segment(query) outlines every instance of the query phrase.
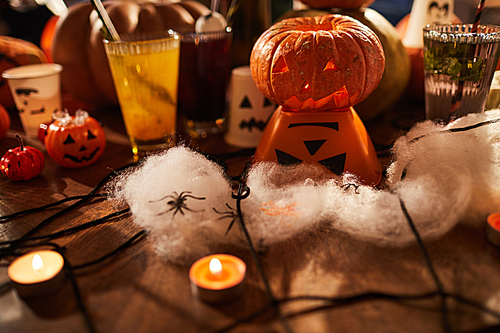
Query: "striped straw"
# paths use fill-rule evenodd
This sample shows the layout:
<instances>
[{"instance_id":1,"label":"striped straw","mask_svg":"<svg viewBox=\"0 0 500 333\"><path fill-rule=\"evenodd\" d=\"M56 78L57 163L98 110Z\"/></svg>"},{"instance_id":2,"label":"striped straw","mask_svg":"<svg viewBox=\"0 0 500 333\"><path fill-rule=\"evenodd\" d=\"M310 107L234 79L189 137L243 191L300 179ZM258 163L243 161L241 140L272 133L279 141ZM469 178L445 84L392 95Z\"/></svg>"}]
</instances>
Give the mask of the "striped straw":
<instances>
[{"instance_id":1,"label":"striped straw","mask_svg":"<svg viewBox=\"0 0 500 333\"><path fill-rule=\"evenodd\" d=\"M485 4L485 0L480 0L477 10L475 18L471 31L471 33L476 33L479 25L481 16L484 9Z\"/></svg>"},{"instance_id":2,"label":"striped straw","mask_svg":"<svg viewBox=\"0 0 500 333\"><path fill-rule=\"evenodd\" d=\"M121 40L115 28L104 7L101 1L102 0L91 0L91 2L94 8L97 12L99 17L103 24L103 30L101 30L101 31L106 39L113 41L119 41Z\"/></svg>"},{"instance_id":3,"label":"striped straw","mask_svg":"<svg viewBox=\"0 0 500 333\"><path fill-rule=\"evenodd\" d=\"M452 103L450 109L450 114L451 114L457 111L460 105L463 96L464 82L463 80L459 80L458 84L458 88L452 99ZM471 33L477 33L478 28L480 21L481 15L483 11L485 4L485 0L480 0L473 25L471 29ZM470 47L469 51L472 56L475 52L475 43Z\"/></svg>"}]
</instances>

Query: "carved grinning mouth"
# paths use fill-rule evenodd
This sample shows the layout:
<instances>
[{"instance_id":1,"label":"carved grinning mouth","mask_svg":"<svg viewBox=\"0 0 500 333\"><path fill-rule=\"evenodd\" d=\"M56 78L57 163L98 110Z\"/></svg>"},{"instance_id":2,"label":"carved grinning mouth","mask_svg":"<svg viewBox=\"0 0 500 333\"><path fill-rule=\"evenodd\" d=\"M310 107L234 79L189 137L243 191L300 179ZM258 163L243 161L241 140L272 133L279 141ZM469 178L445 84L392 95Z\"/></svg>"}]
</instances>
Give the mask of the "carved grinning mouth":
<instances>
[{"instance_id":1,"label":"carved grinning mouth","mask_svg":"<svg viewBox=\"0 0 500 333\"><path fill-rule=\"evenodd\" d=\"M90 161L96 154L99 150L101 148L97 147L88 157L86 156L79 158L75 156L70 155L66 153L63 157L63 158L67 158L76 163L81 163Z\"/></svg>"},{"instance_id":2,"label":"carved grinning mouth","mask_svg":"<svg viewBox=\"0 0 500 333\"><path fill-rule=\"evenodd\" d=\"M283 105L293 109L299 110L308 109L316 109L321 107L327 104L333 99L337 108L345 107L350 104L349 94L346 87L344 86L331 94L317 100L310 98L304 101L300 101L296 96L293 96L283 103Z\"/></svg>"}]
</instances>

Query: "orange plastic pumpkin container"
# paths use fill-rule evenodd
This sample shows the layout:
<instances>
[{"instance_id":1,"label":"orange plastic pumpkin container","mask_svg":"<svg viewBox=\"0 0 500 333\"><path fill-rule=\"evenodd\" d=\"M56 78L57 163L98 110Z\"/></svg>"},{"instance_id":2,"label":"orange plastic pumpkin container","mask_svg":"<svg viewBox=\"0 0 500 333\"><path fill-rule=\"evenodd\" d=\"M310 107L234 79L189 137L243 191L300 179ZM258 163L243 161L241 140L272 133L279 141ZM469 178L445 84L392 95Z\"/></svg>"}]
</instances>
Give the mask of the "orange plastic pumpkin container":
<instances>
[{"instance_id":1,"label":"orange plastic pumpkin container","mask_svg":"<svg viewBox=\"0 0 500 333\"><path fill-rule=\"evenodd\" d=\"M55 114L55 120L48 128L44 140L47 152L52 159L61 166L71 168L79 168L88 166L98 161L104 152L106 141L104 130L96 119L89 116L86 111L78 110L73 118L66 112L61 111Z\"/></svg>"},{"instance_id":2,"label":"orange plastic pumpkin container","mask_svg":"<svg viewBox=\"0 0 500 333\"><path fill-rule=\"evenodd\" d=\"M335 174L340 175L346 171L357 175L364 184L377 185L381 178L381 168L372 143L364 126L352 106L364 100L377 86L384 71L385 59L382 47L375 33L358 21L347 16L337 15L324 16L286 19L274 25L260 36L253 48L250 63L253 78L257 86L267 98L281 105L275 112L267 125L255 154L255 161L275 161L281 164L310 163L319 163Z\"/></svg>"}]
</instances>

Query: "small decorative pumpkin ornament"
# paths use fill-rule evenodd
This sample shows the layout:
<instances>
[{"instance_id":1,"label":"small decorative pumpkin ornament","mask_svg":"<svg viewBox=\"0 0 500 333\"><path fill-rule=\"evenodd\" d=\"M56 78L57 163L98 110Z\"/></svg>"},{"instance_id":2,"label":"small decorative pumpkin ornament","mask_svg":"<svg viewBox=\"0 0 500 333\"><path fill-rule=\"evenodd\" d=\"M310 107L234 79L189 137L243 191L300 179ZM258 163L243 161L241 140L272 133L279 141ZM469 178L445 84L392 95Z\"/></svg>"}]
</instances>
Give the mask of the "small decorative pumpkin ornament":
<instances>
[{"instance_id":1,"label":"small decorative pumpkin ornament","mask_svg":"<svg viewBox=\"0 0 500 333\"><path fill-rule=\"evenodd\" d=\"M274 25L261 35L255 44L251 54L250 65L254 81L267 98L276 103L295 110L311 110L322 111L349 107L362 101L376 88L384 72L385 58L381 44L375 33L367 27L351 17L342 15L327 15L314 17L301 17L286 19Z\"/></svg>"},{"instance_id":2,"label":"small decorative pumpkin ornament","mask_svg":"<svg viewBox=\"0 0 500 333\"><path fill-rule=\"evenodd\" d=\"M36 148L24 145L22 138L17 133L16 136L20 143L20 147L9 150L0 160L0 168L1 172L13 181L27 181L39 175L44 168L45 162L43 154Z\"/></svg>"},{"instance_id":3,"label":"small decorative pumpkin ornament","mask_svg":"<svg viewBox=\"0 0 500 333\"><path fill-rule=\"evenodd\" d=\"M6 109L1 105L0 106L0 139L4 138L6 134L10 127L11 121L10 116Z\"/></svg>"},{"instance_id":4,"label":"small decorative pumpkin ornament","mask_svg":"<svg viewBox=\"0 0 500 333\"><path fill-rule=\"evenodd\" d=\"M67 111L59 111L54 114L54 121L48 128L44 139L47 152L52 159L61 166L71 168L78 168L87 166L96 162L102 155L105 149L106 141L104 130L96 119L88 115L88 112L79 109L74 117L70 116Z\"/></svg>"}]
</instances>

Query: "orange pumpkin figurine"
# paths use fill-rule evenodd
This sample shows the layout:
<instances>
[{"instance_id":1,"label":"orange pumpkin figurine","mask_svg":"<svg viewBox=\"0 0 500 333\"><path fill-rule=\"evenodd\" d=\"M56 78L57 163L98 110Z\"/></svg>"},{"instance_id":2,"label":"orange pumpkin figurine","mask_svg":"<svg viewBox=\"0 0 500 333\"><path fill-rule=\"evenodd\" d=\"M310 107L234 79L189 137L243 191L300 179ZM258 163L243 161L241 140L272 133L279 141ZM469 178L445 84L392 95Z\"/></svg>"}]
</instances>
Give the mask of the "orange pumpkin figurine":
<instances>
[{"instance_id":1,"label":"orange pumpkin figurine","mask_svg":"<svg viewBox=\"0 0 500 333\"><path fill-rule=\"evenodd\" d=\"M364 184L377 185L381 178L381 168L374 147L364 126L352 106L364 100L377 86L382 76L385 65L385 59L381 43L374 32L358 21L350 17L341 15L328 15L324 16L286 19L274 25L262 34L254 45L250 61L252 76L257 86L268 99L280 105L269 121L255 154L255 161L276 161L281 164L310 163L319 163L335 174L340 175L347 171L358 176Z\"/></svg>"},{"instance_id":2,"label":"orange pumpkin figurine","mask_svg":"<svg viewBox=\"0 0 500 333\"><path fill-rule=\"evenodd\" d=\"M78 168L87 166L93 164L101 157L104 151L106 143L105 133L102 127L96 119L89 116L87 112L79 109L74 117L70 116L66 111L59 111L54 113L54 122L50 124L46 132L44 139L46 149L48 154L54 161L62 166L70 168Z\"/></svg>"}]
</instances>

